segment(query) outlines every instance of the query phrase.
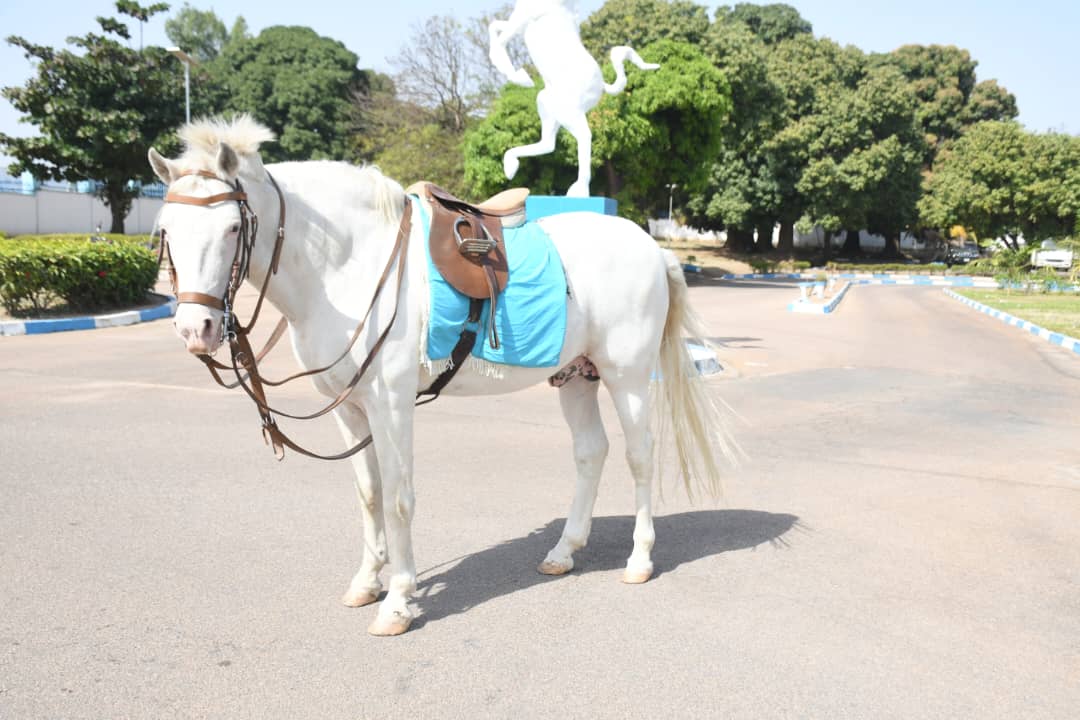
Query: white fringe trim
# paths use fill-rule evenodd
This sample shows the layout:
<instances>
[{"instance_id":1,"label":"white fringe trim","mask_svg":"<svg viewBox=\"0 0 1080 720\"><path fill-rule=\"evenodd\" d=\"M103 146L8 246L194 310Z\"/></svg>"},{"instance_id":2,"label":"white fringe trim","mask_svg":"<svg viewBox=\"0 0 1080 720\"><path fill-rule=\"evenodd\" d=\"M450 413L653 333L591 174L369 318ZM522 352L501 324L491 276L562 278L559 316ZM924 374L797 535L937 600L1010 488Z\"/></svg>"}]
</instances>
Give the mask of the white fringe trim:
<instances>
[{"instance_id":1,"label":"white fringe trim","mask_svg":"<svg viewBox=\"0 0 1080 720\"><path fill-rule=\"evenodd\" d=\"M481 376L499 380L505 379L505 366L481 359L471 355L467 358L464 368Z\"/></svg>"}]
</instances>

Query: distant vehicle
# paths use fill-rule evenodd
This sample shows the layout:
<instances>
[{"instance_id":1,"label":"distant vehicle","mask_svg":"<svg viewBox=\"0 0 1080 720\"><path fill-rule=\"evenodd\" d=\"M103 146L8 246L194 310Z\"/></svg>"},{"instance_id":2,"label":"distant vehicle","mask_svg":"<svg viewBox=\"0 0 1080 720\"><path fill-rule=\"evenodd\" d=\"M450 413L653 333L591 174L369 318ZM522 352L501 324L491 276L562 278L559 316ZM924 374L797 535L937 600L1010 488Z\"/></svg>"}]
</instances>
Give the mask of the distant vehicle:
<instances>
[{"instance_id":1,"label":"distant vehicle","mask_svg":"<svg viewBox=\"0 0 1080 720\"><path fill-rule=\"evenodd\" d=\"M1073 251L1069 249L1059 249L1053 240L1046 240L1041 243L1041 248L1033 253L1031 259L1031 264L1033 268L1043 268L1068 269L1072 266L1074 255Z\"/></svg>"},{"instance_id":2,"label":"distant vehicle","mask_svg":"<svg viewBox=\"0 0 1080 720\"><path fill-rule=\"evenodd\" d=\"M967 242L959 246L949 245L946 251L945 261L947 265L961 264L965 264L979 258L981 254L979 247L976 243L971 242Z\"/></svg>"}]
</instances>

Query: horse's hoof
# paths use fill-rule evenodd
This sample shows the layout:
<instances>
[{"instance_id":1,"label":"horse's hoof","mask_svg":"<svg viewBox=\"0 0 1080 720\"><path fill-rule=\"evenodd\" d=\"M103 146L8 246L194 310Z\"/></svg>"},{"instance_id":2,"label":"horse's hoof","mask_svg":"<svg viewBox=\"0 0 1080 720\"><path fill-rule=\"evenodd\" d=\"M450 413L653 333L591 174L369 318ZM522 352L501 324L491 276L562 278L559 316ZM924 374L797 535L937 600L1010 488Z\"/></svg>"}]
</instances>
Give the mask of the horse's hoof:
<instances>
[{"instance_id":1,"label":"horse's hoof","mask_svg":"<svg viewBox=\"0 0 1080 720\"><path fill-rule=\"evenodd\" d=\"M385 620L378 617L368 626L368 633L373 636L386 637L400 635L407 631L412 621L412 617L404 617L396 614L392 620Z\"/></svg>"},{"instance_id":2,"label":"horse's hoof","mask_svg":"<svg viewBox=\"0 0 1080 720\"><path fill-rule=\"evenodd\" d=\"M351 589L342 596L342 603L348 607L361 607L376 602L379 593L364 589L355 591Z\"/></svg>"},{"instance_id":3,"label":"horse's hoof","mask_svg":"<svg viewBox=\"0 0 1080 720\"><path fill-rule=\"evenodd\" d=\"M545 560L537 568L539 573L547 575L562 575L568 573L573 567L572 559L569 563L560 563L549 560Z\"/></svg>"},{"instance_id":4,"label":"horse's hoof","mask_svg":"<svg viewBox=\"0 0 1080 720\"><path fill-rule=\"evenodd\" d=\"M651 566L647 568L626 568L621 581L626 584L641 584L647 582L651 577L653 570Z\"/></svg>"}]
</instances>

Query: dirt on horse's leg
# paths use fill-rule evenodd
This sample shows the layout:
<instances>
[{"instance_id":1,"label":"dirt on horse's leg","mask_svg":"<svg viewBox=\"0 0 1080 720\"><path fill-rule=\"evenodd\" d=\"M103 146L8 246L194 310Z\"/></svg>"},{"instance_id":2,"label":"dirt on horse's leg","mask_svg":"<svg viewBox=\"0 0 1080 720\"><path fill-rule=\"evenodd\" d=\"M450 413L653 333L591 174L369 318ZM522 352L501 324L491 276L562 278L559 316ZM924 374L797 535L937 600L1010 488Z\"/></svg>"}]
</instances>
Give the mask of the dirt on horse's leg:
<instances>
[{"instance_id":1,"label":"dirt on horse's leg","mask_svg":"<svg viewBox=\"0 0 1080 720\"><path fill-rule=\"evenodd\" d=\"M539 572L553 575L566 573L574 567L573 552L585 546L590 532L592 515L603 465L608 451L608 443L600 416L597 397L599 382L586 380L578 376L559 389L559 396L563 414L573 436L573 449L577 472L575 493L563 532L558 542L538 568Z\"/></svg>"},{"instance_id":2,"label":"dirt on horse's leg","mask_svg":"<svg viewBox=\"0 0 1080 720\"><path fill-rule=\"evenodd\" d=\"M651 576L653 571L651 552L655 540L651 506L653 467L653 444L649 426L649 379L647 375L637 379L624 375L608 385L626 440L626 456L635 484L635 526L633 535L634 545L624 572L623 582L634 584L646 582Z\"/></svg>"},{"instance_id":3,"label":"dirt on horse's leg","mask_svg":"<svg viewBox=\"0 0 1080 720\"><path fill-rule=\"evenodd\" d=\"M388 559L383 515L382 496L376 452L370 447L351 457L355 475L355 486L360 504L363 527L363 545L361 566L341 599L346 606L357 607L375 602L383 587L377 575ZM334 415L347 445L352 446L368 435L370 431L367 419L359 408L347 403L335 408Z\"/></svg>"}]
</instances>

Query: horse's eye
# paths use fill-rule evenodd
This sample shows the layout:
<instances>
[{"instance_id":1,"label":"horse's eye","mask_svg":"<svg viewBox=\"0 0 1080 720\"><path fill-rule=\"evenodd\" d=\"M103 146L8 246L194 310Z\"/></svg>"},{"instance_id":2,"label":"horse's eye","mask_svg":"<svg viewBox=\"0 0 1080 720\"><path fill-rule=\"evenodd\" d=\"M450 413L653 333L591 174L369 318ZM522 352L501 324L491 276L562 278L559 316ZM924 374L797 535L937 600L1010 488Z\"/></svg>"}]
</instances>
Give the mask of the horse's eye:
<instances>
[{"instance_id":1,"label":"horse's eye","mask_svg":"<svg viewBox=\"0 0 1080 720\"><path fill-rule=\"evenodd\" d=\"M237 223L230 228L230 233L238 233L240 229L240 225L241 224Z\"/></svg>"}]
</instances>

